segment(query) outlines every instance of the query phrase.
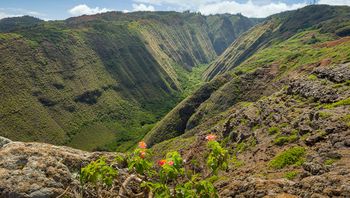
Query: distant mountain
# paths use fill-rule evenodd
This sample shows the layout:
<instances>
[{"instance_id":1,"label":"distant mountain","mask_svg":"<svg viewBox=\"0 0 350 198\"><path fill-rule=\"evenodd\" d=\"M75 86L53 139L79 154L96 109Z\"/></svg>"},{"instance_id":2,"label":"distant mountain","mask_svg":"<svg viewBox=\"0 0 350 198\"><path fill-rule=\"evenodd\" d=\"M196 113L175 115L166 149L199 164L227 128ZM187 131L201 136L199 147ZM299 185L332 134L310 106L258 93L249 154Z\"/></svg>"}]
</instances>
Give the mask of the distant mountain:
<instances>
[{"instance_id":1,"label":"distant mountain","mask_svg":"<svg viewBox=\"0 0 350 198\"><path fill-rule=\"evenodd\" d=\"M8 32L12 31L16 29L19 29L36 25L43 22L43 20L34 17L28 16L21 16L23 17L19 17L5 18L0 20L0 32Z\"/></svg>"},{"instance_id":2,"label":"distant mountain","mask_svg":"<svg viewBox=\"0 0 350 198\"><path fill-rule=\"evenodd\" d=\"M86 150L99 149L126 150L145 135L155 122L180 101L185 93L189 93L200 81L201 69L197 69L197 65L209 63L213 60L242 33L257 23L255 19L251 20L241 15L221 15L207 16L191 13L163 12L141 12L131 13L112 12L90 16L73 17L64 21L53 21L47 22L31 17L8 18L0 20L0 53L0 98L0 135L16 140L27 141L38 141L68 145ZM192 74L192 69L197 71Z\"/></svg>"}]
</instances>

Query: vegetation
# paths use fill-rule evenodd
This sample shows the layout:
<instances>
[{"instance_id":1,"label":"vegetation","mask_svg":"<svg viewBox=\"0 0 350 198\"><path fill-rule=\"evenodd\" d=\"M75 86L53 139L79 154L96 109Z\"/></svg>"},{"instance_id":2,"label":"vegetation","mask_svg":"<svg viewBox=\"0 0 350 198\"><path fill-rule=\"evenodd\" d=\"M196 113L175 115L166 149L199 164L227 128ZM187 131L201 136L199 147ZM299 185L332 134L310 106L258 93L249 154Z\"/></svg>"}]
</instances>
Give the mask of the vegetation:
<instances>
[{"instance_id":1,"label":"vegetation","mask_svg":"<svg viewBox=\"0 0 350 198\"><path fill-rule=\"evenodd\" d=\"M280 128L273 126L275 127L270 127L268 130L269 135L279 134L280 132Z\"/></svg>"},{"instance_id":2,"label":"vegetation","mask_svg":"<svg viewBox=\"0 0 350 198\"><path fill-rule=\"evenodd\" d=\"M188 169L182 158L178 152L169 152L166 156L166 158L158 161L156 166L150 161L151 155L146 143L142 141L139 144L138 148L134 150L134 152L125 156L117 156L116 160L119 165L126 162L130 175L123 183L121 189L120 187L119 195L128 196L127 191L125 189L130 187L128 181L132 178L137 178L136 181L139 182L142 192L140 193L145 195L150 193L155 197L174 197L179 198L184 197L190 197L207 198L218 197L217 191L213 184L216 179L219 170L226 170L228 167L228 160L229 158L228 151L222 147L216 140L216 135L208 135L206 138L208 142L207 144L209 151L207 163L209 174L206 175L192 172ZM82 168L80 176L82 185L91 184L97 188L98 185L112 186L113 180L117 178L118 172L112 166L107 164L104 158L98 160L93 162Z\"/></svg>"},{"instance_id":3,"label":"vegetation","mask_svg":"<svg viewBox=\"0 0 350 198\"><path fill-rule=\"evenodd\" d=\"M296 177L298 177L296 176L300 173L297 171L292 171L285 173L284 177L287 179L292 180Z\"/></svg>"},{"instance_id":4,"label":"vegetation","mask_svg":"<svg viewBox=\"0 0 350 198\"><path fill-rule=\"evenodd\" d=\"M202 83L201 76L206 64L211 61L239 35L257 22L242 16L225 15L207 16L191 13L164 12L123 14L116 12L111 12L88 17L83 16L68 19L64 21L43 21L30 17L19 17L0 20L1 60L2 71L0 77L2 84L0 91L2 95L0 114L5 116L0 120L1 135L15 140L26 141L38 141L70 146L90 151L94 150L123 151L129 150L148 133L152 126L174 107L180 100L189 95ZM230 18L229 22L236 25L222 28L224 18Z\"/></svg>"},{"instance_id":5,"label":"vegetation","mask_svg":"<svg viewBox=\"0 0 350 198\"><path fill-rule=\"evenodd\" d=\"M341 106L346 106L350 105L350 98L346 98L348 99L341 100L331 104L325 105L324 104L324 108L329 109L330 109Z\"/></svg>"},{"instance_id":6,"label":"vegetation","mask_svg":"<svg viewBox=\"0 0 350 198\"><path fill-rule=\"evenodd\" d=\"M269 166L275 169L281 169L289 165L294 165L298 166L302 164L304 160L303 157L305 154L305 148L296 146L282 152L275 157L269 162Z\"/></svg>"}]
</instances>

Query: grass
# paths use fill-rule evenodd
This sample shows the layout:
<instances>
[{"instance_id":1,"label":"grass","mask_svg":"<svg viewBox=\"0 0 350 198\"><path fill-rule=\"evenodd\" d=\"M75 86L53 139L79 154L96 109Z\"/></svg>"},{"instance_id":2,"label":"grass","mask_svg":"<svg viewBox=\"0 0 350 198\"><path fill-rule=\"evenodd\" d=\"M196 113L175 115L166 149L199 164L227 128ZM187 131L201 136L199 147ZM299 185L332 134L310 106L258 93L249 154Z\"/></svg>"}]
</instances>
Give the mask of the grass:
<instances>
[{"instance_id":1,"label":"grass","mask_svg":"<svg viewBox=\"0 0 350 198\"><path fill-rule=\"evenodd\" d=\"M330 165L334 164L337 160L338 159L327 159L326 161L325 159L324 165Z\"/></svg>"},{"instance_id":2,"label":"grass","mask_svg":"<svg viewBox=\"0 0 350 198\"><path fill-rule=\"evenodd\" d=\"M312 74L308 76L308 79L311 80L317 80L318 78L316 75Z\"/></svg>"},{"instance_id":3,"label":"grass","mask_svg":"<svg viewBox=\"0 0 350 198\"><path fill-rule=\"evenodd\" d=\"M323 111L319 112L320 119L321 118L326 119L332 116L332 113L327 112Z\"/></svg>"},{"instance_id":4,"label":"grass","mask_svg":"<svg viewBox=\"0 0 350 198\"><path fill-rule=\"evenodd\" d=\"M186 138L178 137L168 140L162 142L155 145L151 148L151 150L155 159L159 159L165 157L166 153L167 153L171 151L176 151L188 149L193 143L196 139L197 138L193 136L193 137Z\"/></svg>"},{"instance_id":5,"label":"grass","mask_svg":"<svg viewBox=\"0 0 350 198\"><path fill-rule=\"evenodd\" d=\"M350 127L350 114L345 115L343 118L342 116L342 121L345 122L348 127Z\"/></svg>"},{"instance_id":6,"label":"grass","mask_svg":"<svg viewBox=\"0 0 350 198\"><path fill-rule=\"evenodd\" d=\"M251 148L255 147L257 143L256 144L256 139L253 137L249 137L249 138L240 143L236 144L235 152L241 153Z\"/></svg>"},{"instance_id":7,"label":"grass","mask_svg":"<svg viewBox=\"0 0 350 198\"><path fill-rule=\"evenodd\" d=\"M306 152L306 149L302 147L296 146L284 151L276 156L269 162L269 166L275 169L281 169L287 166L291 165L300 166L304 161L304 159L303 158Z\"/></svg>"},{"instance_id":8,"label":"grass","mask_svg":"<svg viewBox=\"0 0 350 198\"><path fill-rule=\"evenodd\" d=\"M287 172L284 174L284 178L289 179L287 180L292 180L297 177L297 175L300 173L297 171L289 171L291 172Z\"/></svg>"},{"instance_id":9,"label":"grass","mask_svg":"<svg viewBox=\"0 0 350 198\"><path fill-rule=\"evenodd\" d=\"M105 125L96 123L89 126L83 127L78 134L76 134L68 145L69 146L80 149L88 151L91 151L104 144L109 143L115 139L115 131L112 130L106 127Z\"/></svg>"},{"instance_id":10,"label":"grass","mask_svg":"<svg viewBox=\"0 0 350 198\"><path fill-rule=\"evenodd\" d=\"M240 168L240 167L244 166L244 161L238 160L236 156L234 156L229 162L229 166L234 169Z\"/></svg>"},{"instance_id":11,"label":"grass","mask_svg":"<svg viewBox=\"0 0 350 198\"><path fill-rule=\"evenodd\" d=\"M299 138L297 134L293 134L289 136L279 136L274 140L274 144L280 146L281 146L287 143L292 143L298 140Z\"/></svg>"},{"instance_id":12,"label":"grass","mask_svg":"<svg viewBox=\"0 0 350 198\"><path fill-rule=\"evenodd\" d=\"M348 99L341 100L331 104L324 105L323 107L326 109L330 109L335 108L341 106L346 106L350 105L350 98L346 98Z\"/></svg>"},{"instance_id":13,"label":"grass","mask_svg":"<svg viewBox=\"0 0 350 198\"><path fill-rule=\"evenodd\" d=\"M205 70L207 69L208 65L203 64L192 68L192 71L189 71L180 66L174 66L176 72L180 83L183 90L182 91L182 98L184 98L190 95L194 91L202 85L204 84L204 80L203 80L202 76Z\"/></svg>"},{"instance_id":14,"label":"grass","mask_svg":"<svg viewBox=\"0 0 350 198\"><path fill-rule=\"evenodd\" d=\"M281 130L279 130L281 129L275 126L272 127L271 126L268 130L268 134L270 135L279 134Z\"/></svg>"}]
</instances>

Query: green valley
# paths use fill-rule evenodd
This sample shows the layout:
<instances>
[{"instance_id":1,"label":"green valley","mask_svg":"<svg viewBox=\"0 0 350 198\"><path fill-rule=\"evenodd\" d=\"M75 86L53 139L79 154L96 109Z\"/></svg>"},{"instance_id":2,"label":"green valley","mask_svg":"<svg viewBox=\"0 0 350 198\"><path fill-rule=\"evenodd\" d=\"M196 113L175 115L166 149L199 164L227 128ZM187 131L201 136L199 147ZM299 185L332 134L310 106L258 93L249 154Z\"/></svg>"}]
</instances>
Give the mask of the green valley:
<instances>
[{"instance_id":1,"label":"green valley","mask_svg":"<svg viewBox=\"0 0 350 198\"><path fill-rule=\"evenodd\" d=\"M46 142L61 145L67 145L86 150L114 150L125 151L129 149L147 133L155 123L177 104L180 100L191 93L203 82L201 77L206 65L215 58L237 37L244 31L256 24L258 20L252 20L240 15L221 15L205 16L194 13L160 12L137 12L133 13L109 12L109 13L71 18L63 21L51 21L47 22L27 16L0 20L0 44L1 52L0 59L1 71L0 78L1 84L0 127L1 135L15 140ZM228 29L227 24L231 24Z\"/></svg>"}]
</instances>

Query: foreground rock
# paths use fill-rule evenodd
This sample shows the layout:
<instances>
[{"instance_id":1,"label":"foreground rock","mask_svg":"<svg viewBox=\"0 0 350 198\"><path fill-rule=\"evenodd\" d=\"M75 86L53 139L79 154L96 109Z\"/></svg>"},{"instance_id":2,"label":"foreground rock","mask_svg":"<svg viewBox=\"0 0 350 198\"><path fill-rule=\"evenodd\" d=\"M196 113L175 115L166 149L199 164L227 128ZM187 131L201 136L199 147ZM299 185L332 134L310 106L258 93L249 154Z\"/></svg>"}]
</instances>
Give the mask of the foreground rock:
<instances>
[{"instance_id":1,"label":"foreground rock","mask_svg":"<svg viewBox=\"0 0 350 198\"><path fill-rule=\"evenodd\" d=\"M82 165L97 158L101 155L112 158L114 154L108 153L90 153L66 147L61 147L40 143L33 143L13 142L5 138L0 137L0 197L31 197L35 198L48 197L56 197L68 192L66 195L73 196L74 189L79 189L80 182L77 178L77 173Z\"/></svg>"}]
</instances>

